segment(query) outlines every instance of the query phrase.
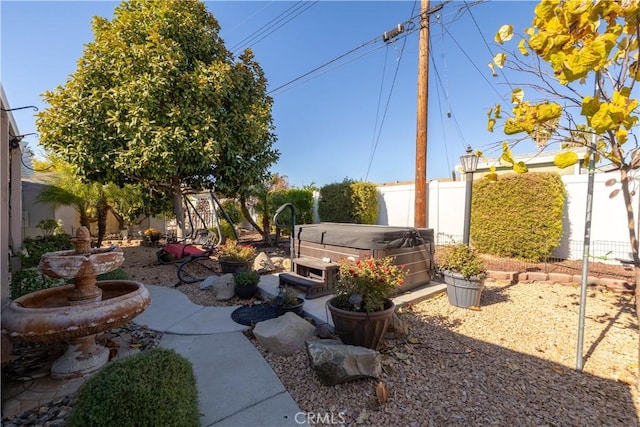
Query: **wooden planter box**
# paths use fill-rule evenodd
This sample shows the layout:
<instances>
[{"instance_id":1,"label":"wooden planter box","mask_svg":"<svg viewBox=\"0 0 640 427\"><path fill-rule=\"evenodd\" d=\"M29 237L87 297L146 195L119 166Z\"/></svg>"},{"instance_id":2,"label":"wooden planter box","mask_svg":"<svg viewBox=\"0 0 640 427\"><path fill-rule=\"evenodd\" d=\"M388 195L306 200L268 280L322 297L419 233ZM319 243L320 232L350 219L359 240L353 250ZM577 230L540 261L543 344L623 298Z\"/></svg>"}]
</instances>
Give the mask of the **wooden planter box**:
<instances>
[{"instance_id":1,"label":"wooden planter box","mask_svg":"<svg viewBox=\"0 0 640 427\"><path fill-rule=\"evenodd\" d=\"M352 257L357 259L369 257L382 258L388 256L396 257L395 264L404 265L409 272L400 291L407 291L426 284L432 279L434 267L433 255L434 251L434 234L433 229L418 229L411 227L401 227L353 224L329 223L301 225L297 227L294 245L295 257L305 257L334 262L347 257Z\"/></svg>"}]
</instances>

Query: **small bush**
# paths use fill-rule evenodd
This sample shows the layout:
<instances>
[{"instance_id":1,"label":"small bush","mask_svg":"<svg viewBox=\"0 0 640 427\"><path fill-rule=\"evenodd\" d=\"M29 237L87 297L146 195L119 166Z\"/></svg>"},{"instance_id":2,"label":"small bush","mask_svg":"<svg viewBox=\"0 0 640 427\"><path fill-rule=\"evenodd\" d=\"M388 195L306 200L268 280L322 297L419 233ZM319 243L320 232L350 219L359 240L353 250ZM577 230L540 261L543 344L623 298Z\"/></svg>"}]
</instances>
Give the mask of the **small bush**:
<instances>
[{"instance_id":1,"label":"small bush","mask_svg":"<svg viewBox=\"0 0 640 427\"><path fill-rule=\"evenodd\" d=\"M227 199L221 202L222 207L234 226L238 224L243 220L243 216L241 211L240 204L235 200L231 199ZM223 215L219 212L219 217L226 220Z\"/></svg>"},{"instance_id":2,"label":"small bush","mask_svg":"<svg viewBox=\"0 0 640 427\"><path fill-rule=\"evenodd\" d=\"M30 293L57 286L66 282L63 280L51 278L44 275L35 267L31 267L12 273L10 285L10 298L15 299Z\"/></svg>"},{"instance_id":3,"label":"small bush","mask_svg":"<svg viewBox=\"0 0 640 427\"><path fill-rule=\"evenodd\" d=\"M199 426L198 400L195 377L190 362L172 350L156 348L114 362L108 365L82 386L72 413L68 421L69 427L100 426Z\"/></svg>"},{"instance_id":4,"label":"small bush","mask_svg":"<svg viewBox=\"0 0 640 427\"><path fill-rule=\"evenodd\" d=\"M127 280L128 278L128 273L121 268L118 268L114 270L109 272L98 275L96 279L99 281L110 280Z\"/></svg>"},{"instance_id":5,"label":"small bush","mask_svg":"<svg viewBox=\"0 0 640 427\"><path fill-rule=\"evenodd\" d=\"M71 240L71 236L67 234L54 234L49 236L34 239L32 238L28 238L24 239L22 247L23 253L21 256L22 267L25 268L36 267L39 263L41 257L44 253L58 251L74 249Z\"/></svg>"}]
</instances>

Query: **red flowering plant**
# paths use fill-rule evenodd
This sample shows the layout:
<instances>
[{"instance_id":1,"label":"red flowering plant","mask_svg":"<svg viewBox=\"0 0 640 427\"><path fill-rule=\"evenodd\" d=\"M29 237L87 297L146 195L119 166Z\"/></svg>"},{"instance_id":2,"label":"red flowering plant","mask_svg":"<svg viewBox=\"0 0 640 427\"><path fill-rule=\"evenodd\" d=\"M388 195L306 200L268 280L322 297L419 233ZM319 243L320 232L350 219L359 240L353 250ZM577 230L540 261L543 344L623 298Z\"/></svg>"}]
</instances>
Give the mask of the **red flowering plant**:
<instances>
[{"instance_id":1,"label":"red flowering plant","mask_svg":"<svg viewBox=\"0 0 640 427\"><path fill-rule=\"evenodd\" d=\"M339 260L339 275L334 290L336 297L331 304L343 310L372 312L383 310L387 299L394 295L397 290L403 283L406 273L404 266L399 266L394 264L395 257L387 257L383 258L369 258L361 260L350 258Z\"/></svg>"}]
</instances>

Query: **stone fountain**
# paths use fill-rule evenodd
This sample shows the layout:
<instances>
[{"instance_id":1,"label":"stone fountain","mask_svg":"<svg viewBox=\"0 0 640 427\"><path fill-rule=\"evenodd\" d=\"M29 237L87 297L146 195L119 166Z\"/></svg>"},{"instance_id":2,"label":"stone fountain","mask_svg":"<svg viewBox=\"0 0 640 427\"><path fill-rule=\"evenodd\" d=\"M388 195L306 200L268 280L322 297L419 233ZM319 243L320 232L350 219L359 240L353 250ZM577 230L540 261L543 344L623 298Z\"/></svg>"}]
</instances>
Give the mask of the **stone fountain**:
<instances>
[{"instance_id":1,"label":"stone fountain","mask_svg":"<svg viewBox=\"0 0 640 427\"><path fill-rule=\"evenodd\" d=\"M66 341L69 347L64 355L54 362L51 369L51 377L62 379L82 376L97 370L109 360L109 350L96 343L96 335L129 322L146 308L151 300L150 294L142 283L128 280L111 280L96 282L96 276L119 268L124 260L122 250L116 245L106 248L90 248L91 239L87 227L79 227L73 242L77 249L47 253L42 256L39 267L44 274L53 278L73 279L73 284L43 290L22 296L11 302L2 312L2 333L14 341L50 343Z\"/></svg>"}]
</instances>

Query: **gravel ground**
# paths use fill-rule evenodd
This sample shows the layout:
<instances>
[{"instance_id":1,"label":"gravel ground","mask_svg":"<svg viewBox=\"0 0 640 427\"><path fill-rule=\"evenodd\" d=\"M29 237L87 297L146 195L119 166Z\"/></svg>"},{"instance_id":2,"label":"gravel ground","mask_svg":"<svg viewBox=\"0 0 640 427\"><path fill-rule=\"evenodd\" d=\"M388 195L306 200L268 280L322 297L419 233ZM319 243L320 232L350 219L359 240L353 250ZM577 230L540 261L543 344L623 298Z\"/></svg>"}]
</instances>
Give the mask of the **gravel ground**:
<instances>
[{"instance_id":1,"label":"gravel ground","mask_svg":"<svg viewBox=\"0 0 640 427\"><path fill-rule=\"evenodd\" d=\"M267 352L254 342L302 410L330 423L341 421L348 425L386 426L495 425L639 425L640 407L635 386L638 349L638 328L633 306L633 296L592 289L587 296L584 348L584 368L582 374L575 371L576 362L579 298L579 287L544 283L521 283L513 285L490 281L484 291L480 311L452 307L444 295L401 309L400 316L409 326L409 335L399 339L386 339L383 344L383 376L378 380L364 380L330 387L321 384L311 369L305 351L300 351L290 356L278 356ZM125 249L125 267L134 279L149 283L170 286L175 278L175 266L157 266L148 247ZM184 285L179 287L192 301L205 305L221 304L195 285ZM383 406L377 402L375 390L379 380L385 384L389 392L389 399Z\"/></svg>"},{"instance_id":2,"label":"gravel ground","mask_svg":"<svg viewBox=\"0 0 640 427\"><path fill-rule=\"evenodd\" d=\"M538 425L578 426L586 425L621 426L639 425L640 413L635 383L638 349L638 327L634 313L632 296L591 289L587 296L583 373L575 372L579 303L578 287L544 283L521 283L513 285L492 282L484 289L480 310L459 309L450 305L445 295L402 308L399 315L409 327L409 334L401 338L387 338L382 342L383 374L379 380L363 380L335 386L323 386L311 369L305 351L300 351L290 356L278 356L267 352L252 340L279 377L290 394L314 425L419 426L468 425ZM157 264L154 248L140 246L122 247L126 258L123 266L132 279L148 284L172 286L176 283L176 266ZM195 303L209 306L234 304L238 301L217 302L209 291L200 290L196 284L177 287ZM381 381L389 391L389 399L383 405L377 401L375 389ZM73 401L60 403L69 410Z\"/></svg>"}]
</instances>

